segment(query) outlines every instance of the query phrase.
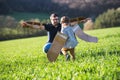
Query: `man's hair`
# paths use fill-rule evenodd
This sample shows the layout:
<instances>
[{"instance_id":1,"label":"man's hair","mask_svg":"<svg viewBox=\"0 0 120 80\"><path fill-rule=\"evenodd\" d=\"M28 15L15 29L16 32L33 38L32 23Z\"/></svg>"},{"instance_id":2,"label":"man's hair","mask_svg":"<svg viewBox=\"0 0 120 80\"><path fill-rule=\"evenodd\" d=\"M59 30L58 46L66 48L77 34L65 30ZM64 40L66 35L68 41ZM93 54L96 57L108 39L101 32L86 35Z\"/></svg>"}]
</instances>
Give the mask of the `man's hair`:
<instances>
[{"instance_id":1,"label":"man's hair","mask_svg":"<svg viewBox=\"0 0 120 80\"><path fill-rule=\"evenodd\" d=\"M64 16L62 17L61 18L61 23L69 23L70 19L68 18L70 17Z\"/></svg>"},{"instance_id":2,"label":"man's hair","mask_svg":"<svg viewBox=\"0 0 120 80\"><path fill-rule=\"evenodd\" d=\"M50 19L53 17L57 17L59 16L55 13L53 13L50 15Z\"/></svg>"}]
</instances>

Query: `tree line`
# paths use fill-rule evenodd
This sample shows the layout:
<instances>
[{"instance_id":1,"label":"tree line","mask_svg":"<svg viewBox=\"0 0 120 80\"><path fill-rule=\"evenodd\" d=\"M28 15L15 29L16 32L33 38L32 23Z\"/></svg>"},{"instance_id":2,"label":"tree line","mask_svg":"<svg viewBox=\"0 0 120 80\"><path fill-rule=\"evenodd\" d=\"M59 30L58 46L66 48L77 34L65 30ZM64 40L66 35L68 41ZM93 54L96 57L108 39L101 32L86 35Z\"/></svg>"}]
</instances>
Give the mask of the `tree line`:
<instances>
[{"instance_id":1,"label":"tree line","mask_svg":"<svg viewBox=\"0 0 120 80\"><path fill-rule=\"evenodd\" d=\"M96 19L95 22L94 29L106 28L113 27L120 27L120 7L116 9L109 9L105 12L104 13L99 15Z\"/></svg>"},{"instance_id":2,"label":"tree line","mask_svg":"<svg viewBox=\"0 0 120 80\"><path fill-rule=\"evenodd\" d=\"M13 17L9 16L0 16L0 40L14 39L17 38L31 37L36 36L42 36L47 34L46 31L38 30L27 28L23 28L20 26L20 22L17 22ZM102 28L115 27L120 27L120 8L116 8L118 9L111 9L105 12L97 17L94 23L94 26L89 26L92 24L88 24L88 27L85 27L84 30L91 29L98 29ZM48 20L43 20L42 24L43 23L51 22ZM39 22L39 19L35 20L31 20L34 21Z\"/></svg>"},{"instance_id":3,"label":"tree line","mask_svg":"<svg viewBox=\"0 0 120 80\"><path fill-rule=\"evenodd\" d=\"M40 36L48 34L45 32L47 31L35 30L27 28L22 28L19 23L19 22L16 21L15 18L14 18L10 16L6 16L7 14L11 14L15 12L31 12L35 13L40 12L48 13L49 14L53 12L56 12L61 15L66 15L72 17L70 18L75 17L82 16L89 17L93 18L95 22L94 27L93 26L89 26L84 30L89 29L96 29L100 28L113 27L120 26L120 10L119 6L120 2L119 0L84 0L43 0L23 0L0 0L0 40L4 40L11 39L27 37L36 36ZM48 22L48 20L43 20L44 22Z\"/></svg>"},{"instance_id":4,"label":"tree line","mask_svg":"<svg viewBox=\"0 0 120 80\"><path fill-rule=\"evenodd\" d=\"M39 30L27 28L22 28L21 23L20 25L20 20L19 22L15 20L16 19L10 16L0 16L0 40L6 40L20 38L30 37L39 36L43 36L47 34L46 31L42 30ZM31 21L40 21L35 19L33 20L33 19ZM47 20L43 20L43 22L49 22Z\"/></svg>"},{"instance_id":5,"label":"tree line","mask_svg":"<svg viewBox=\"0 0 120 80\"><path fill-rule=\"evenodd\" d=\"M20 12L42 12L49 13L56 12L62 15L67 15L73 17L82 16L91 17L95 17L102 13L108 9L115 8L115 9L119 7L120 1L118 0L0 0L0 14L7 14L11 13L15 11Z\"/></svg>"}]
</instances>

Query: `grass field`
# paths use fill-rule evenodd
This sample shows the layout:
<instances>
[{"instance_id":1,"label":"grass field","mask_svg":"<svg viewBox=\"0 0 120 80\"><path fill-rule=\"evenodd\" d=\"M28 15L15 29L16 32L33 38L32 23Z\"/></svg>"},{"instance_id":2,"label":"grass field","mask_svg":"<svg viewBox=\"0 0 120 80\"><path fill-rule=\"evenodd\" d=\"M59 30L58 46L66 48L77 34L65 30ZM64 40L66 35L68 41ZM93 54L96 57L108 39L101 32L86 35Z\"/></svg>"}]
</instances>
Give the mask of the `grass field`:
<instances>
[{"instance_id":1,"label":"grass field","mask_svg":"<svg viewBox=\"0 0 120 80\"><path fill-rule=\"evenodd\" d=\"M59 56L56 62L52 63L49 62L46 56L47 55L43 53L42 48L44 44L45 44L47 40L47 36L41 37L30 38L13 40L5 41L1 41L0 44L0 80L120 80L120 27L116 28L111 28L95 30L87 31L85 32L87 33L94 36L97 36L99 39L98 43L89 43L78 39L79 43L76 48L76 60L74 61L71 60L66 62L64 56L60 55Z\"/></svg>"}]
</instances>

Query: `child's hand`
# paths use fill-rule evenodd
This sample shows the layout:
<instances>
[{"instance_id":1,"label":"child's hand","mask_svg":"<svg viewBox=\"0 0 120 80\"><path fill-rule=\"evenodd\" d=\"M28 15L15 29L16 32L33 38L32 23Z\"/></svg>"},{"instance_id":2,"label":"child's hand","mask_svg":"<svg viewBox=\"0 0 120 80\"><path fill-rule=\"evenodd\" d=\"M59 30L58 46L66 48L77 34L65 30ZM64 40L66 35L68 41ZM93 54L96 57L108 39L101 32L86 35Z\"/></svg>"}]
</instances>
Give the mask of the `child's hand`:
<instances>
[{"instance_id":1,"label":"child's hand","mask_svg":"<svg viewBox=\"0 0 120 80\"><path fill-rule=\"evenodd\" d=\"M76 21L75 22L71 22L70 25L73 26L79 23Z\"/></svg>"},{"instance_id":2,"label":"child's hand","mask_svg":"<svg viewBox=\"0 0 120 80\"><path fill-rule=\"evenodd\" d=\"M86 18L86 20L93 20L90 18Z\"/></svg>"}]
</instances>

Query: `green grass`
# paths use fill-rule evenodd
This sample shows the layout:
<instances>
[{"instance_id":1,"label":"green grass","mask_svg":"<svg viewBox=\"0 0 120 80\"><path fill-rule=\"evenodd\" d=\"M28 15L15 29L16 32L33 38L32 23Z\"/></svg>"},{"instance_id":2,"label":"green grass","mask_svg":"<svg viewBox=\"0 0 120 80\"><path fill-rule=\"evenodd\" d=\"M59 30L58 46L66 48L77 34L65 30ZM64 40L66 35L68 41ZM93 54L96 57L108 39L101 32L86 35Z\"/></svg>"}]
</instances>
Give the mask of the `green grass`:
<instances>
[{"instance_id":1,"label":"green grass","mask_svg":"<svg viewBox=\"0 0 120 80\"><path fill-rule=\"evenodd\" d=\"M41 37L30 38L13 40L5 41L1 41L0 44L0 80L120 80L120 27L116 28L112 28L95 30L87 31L85 32L87 33L94 36L97 36L99 39L98 43L89 43L78 39L79 43L77 47L76 48L76 60L73 62L72 60L67 62L65 61L65 57L60 55L57 60L56 62L52 63L49 62L46 56L47 55L43 53L42 48L44 44L45 44L47 40L47 36Z\"/></svg>"}]
</instances>

